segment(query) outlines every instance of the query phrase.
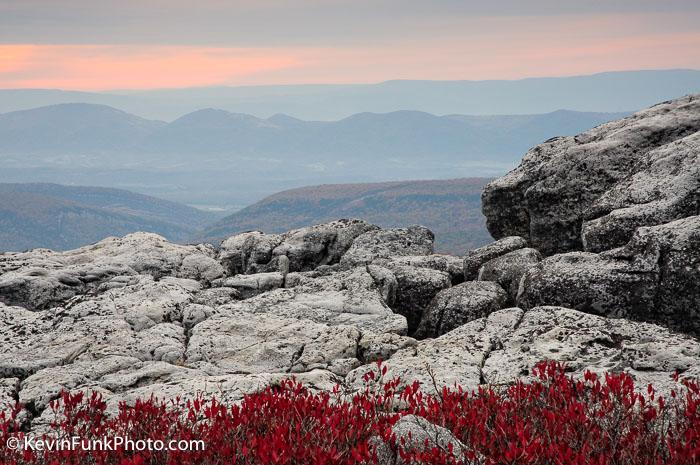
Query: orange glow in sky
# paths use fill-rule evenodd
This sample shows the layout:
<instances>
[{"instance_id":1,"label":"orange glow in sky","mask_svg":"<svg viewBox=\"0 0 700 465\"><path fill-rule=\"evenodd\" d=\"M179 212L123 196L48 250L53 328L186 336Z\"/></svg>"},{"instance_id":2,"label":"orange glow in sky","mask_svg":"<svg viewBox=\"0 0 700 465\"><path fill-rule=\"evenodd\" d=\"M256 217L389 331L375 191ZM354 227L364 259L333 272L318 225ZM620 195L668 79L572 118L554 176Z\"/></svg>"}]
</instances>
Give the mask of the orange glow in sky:
<instances>
[{"instance_id":1,"label":"orange glow in sky","mask_svg":"<svg viewBox=\"0 0 700 465\"><path fill-rule=\"evenodd\" d=\"M313 46L305 45L256 47L138 44L0 44L0 88L54 88L84 90L136 89L231 85L253 85L319 83L367 83L395 79L514 79L526 77L577 75L616 70L677 68L700 68L700 31L647 31L650 19L644 16L582 16L560 17L542 27L522 17L481 18L469 27L457 28L433 37L404 37L400 39L332 46Z\"/></svg>"}]
</instances>

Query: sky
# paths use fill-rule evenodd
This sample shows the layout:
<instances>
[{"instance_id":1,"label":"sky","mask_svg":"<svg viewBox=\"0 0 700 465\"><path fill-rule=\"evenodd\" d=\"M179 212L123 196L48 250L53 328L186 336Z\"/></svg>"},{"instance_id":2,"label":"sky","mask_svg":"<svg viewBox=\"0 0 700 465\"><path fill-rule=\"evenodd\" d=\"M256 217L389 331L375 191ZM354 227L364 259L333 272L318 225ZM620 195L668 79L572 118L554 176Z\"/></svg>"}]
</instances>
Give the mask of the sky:
<instances>
[{"instance_id":1,"label":"sky","mask_svg":"<svg viewBox=\"0 0 700 465\"><path fill-rule=\"evenodd\" d=\"M478 80L590 74L604 71L683 68L700 69L700 0L496 0L482 1L460 0L196 0L0 0L0 88L51 88L93 91L211 86L325 83L371 83L394 79Z\"/></svg>"}]
</instances>

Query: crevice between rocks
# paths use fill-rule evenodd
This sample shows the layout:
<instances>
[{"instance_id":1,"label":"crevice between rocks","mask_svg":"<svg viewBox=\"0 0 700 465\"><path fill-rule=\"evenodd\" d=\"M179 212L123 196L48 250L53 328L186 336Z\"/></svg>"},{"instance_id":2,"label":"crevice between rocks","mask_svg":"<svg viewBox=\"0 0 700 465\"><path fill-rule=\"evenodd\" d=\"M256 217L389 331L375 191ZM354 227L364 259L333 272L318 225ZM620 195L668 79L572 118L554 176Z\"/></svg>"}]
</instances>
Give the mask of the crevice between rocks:
<instances>
[{"instance_id":1,"label":"crevice between rocks","mask_svg":"<svg viewBox=\"0 0 700 465\"><path fill-rule=\"evenodd\" d=\"M300 359L304 353L305 347L306 344L302 344L292 356L290 361L290 365L286 371L286 373L291 373L295 365Z\"/></svg>"}]
</instances>

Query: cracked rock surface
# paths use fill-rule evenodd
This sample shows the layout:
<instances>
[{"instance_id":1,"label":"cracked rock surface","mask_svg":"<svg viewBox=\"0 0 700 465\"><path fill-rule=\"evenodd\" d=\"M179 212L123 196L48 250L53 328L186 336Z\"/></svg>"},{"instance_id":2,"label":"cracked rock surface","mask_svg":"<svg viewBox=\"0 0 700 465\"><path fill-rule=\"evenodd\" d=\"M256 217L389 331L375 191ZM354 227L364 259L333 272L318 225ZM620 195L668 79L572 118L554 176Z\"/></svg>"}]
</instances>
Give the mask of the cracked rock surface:
<instances>
[{"instance_id":1,"label":"cracked rock surface","mask_svg":"<svg viewBox=\"0 0 700 465\"><path fill-rule=\"evenodd\" d=\"M525 237L534 248L547 255L583 249L582 226L586 220L588 250L600 251L625 244L637 227L655 225L698 214L698 132L700 128L700 95L691 95L675 100L662 103L623 119L607 123L575 136L554 138L531 149L516 169L487 185L482 196L483 208L489 231L496 238L515 235Z\"/></svg>"}]
</instances>

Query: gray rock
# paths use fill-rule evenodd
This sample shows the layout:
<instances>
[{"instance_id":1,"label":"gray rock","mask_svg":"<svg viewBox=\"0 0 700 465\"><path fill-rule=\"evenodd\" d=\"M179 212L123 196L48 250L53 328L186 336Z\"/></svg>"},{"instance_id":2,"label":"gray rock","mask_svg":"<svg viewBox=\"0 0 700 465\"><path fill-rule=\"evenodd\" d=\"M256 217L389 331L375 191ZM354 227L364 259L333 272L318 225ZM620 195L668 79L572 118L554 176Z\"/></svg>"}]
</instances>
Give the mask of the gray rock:
<instances>
[{"instance_id":1,"label":"gray rock","mask_svg":"<svg viewBox=\"0 0 700 465\"><path fill-rule=\"evenodd\" d=\"M464 281L463 264L463 258L440 254L434 254L432 255L402 256L395 256L388 259L375 259L372 263L378 265L382 265L390 268L392 264L397 265L406 265L421 268L426 268L445 272L449 273L453 286Z\"/></svg>"},{"instance_id":2,"label":"gray rock","mask_svg":"<svg viewBox=\"0 0 700 465\"><path fill-rule=\"evenodd\" d=\"M224 241L221 245L219 259L230 275L280 271L279 257L286 257L284 268L288 271L309 271L323 265L330 265L338 263L345 252L349 249L355 238L369 231L378 230L378 227L358 219L343 219L334 222L302 228L285 233L268 235L258 231L240 234Z\"/></svg>"},{"instance_id":3,"label":"gray rock","mask_svg":"<svg viewBox=\"0 0 700 465\"><path fill-rule=\"evenodd\" d=\"M110 288L96 295L79 296L67 303L61 314L77 319L95 316L119 317L125 320L137 332L160 323L182 322L182 309L193 301L193 295L201 289L201 285L195 281L178 278L166 278L156 281L150 276L137 276L120 286Z\"/></svg>"},{"instance_id":4,"label":"gray rock","mask_svg":"<svg viewBox=\"0 0 700 465\"><path fill-rule=\"evenodd\" d=\"M424 418L416 415L406 415L399 419L392 428L392 434L395 438L395 444L389 445L377 438L373 441L377 456L379 465L398 465L407 463L402 457L399 448L403 453L417 452L426 452L434 450L439 450L452 457L456 463L460 463L463 455L467 449L448 429L431 423Z\"/></svg>"},{"instance_id":5,"label":"gray rock","mask_svg":"<svg viewBox=\"0 0 700 465\"><path fill-rule=\"evenodd\" d=\"M195 293L193 297L193 303L214 307L227 304L241 299L242 297L239 291L235 289L226 287L213 288L203 289Z\"/></svg>"},{"instance_id":6,"label":"gray rock","mask_svg":"<svg viewBox=\"0 0 700 465\"><path fill-rule=\"evenodd\" d=\"M280 381L289 378L289 373L235 374L210 375L199 370L160 362L135 362L131 366L118 368L107 373L101 372L93 379L88 379L86 384L79 383L68 392L96 392L102 395L107 405L107 414L116 414L120 403L133 406L137 400L147 399L152 396L160 400L184 403L200 395L206 398L216 397L218 401L230 405L241 401L244 395L260 391L270 386L279 385ZM31 388L27 387L27 395L21 400L39 408L56 391L57 385L69 379L71 373L61 370L70 370L72 367L57 367L51 376L47 377L44 391L40 383L32 383ZM321 370L314 370L309 372L295 374L295 378L312 392L332 390L341 379L329 371ZM38 434L51 431L51 423L57 420L51 409L36 408L42 413L32 420L32 432ZM82 369L86 372L91 372L92 368L85 365ZM107 361L110 367L114 366L113 362Z\"/></svg>"},{"instance_id":7,"label":"gray rock","mask_svg":"<svg viewBox=\"0 0 700 465\"><path fill-rule=\"evenodd\" d=\"M451 286L450 276L446 272L425 268L418 268L411 266L389 264L391 270L395 276L398 284L396 295L392 308L395 312L405 317L407 321L409 336L415 332L425 312L433 298L442 290Z\"/></svg>"},{"instance_id":8,"label":"gray rock","mask_svg":"<svg viewBox=\"0 0 700 465\"><path fill-rule=\"evenodd\" d=\"M187 365L213 373L293 373L310 371L314 369L325 369L343 376L352 369L360 365L357 349L361 334L356 328L340 325L330 326L303 319L289 319L261 313L255 314L244 312L212 317L197 325L192 329L187 352Z\"/></svg>"},{"instance_id":9,"label":"gray rock","mask_svg":"<svg viewBox=\"0 0 700 465\"><path fill-rule=\"evenodd\" d=\"M515 303L518 293L520 282L522 277L530 268L538 263L542 260L542 256L537 250L530 248L523 248L506 254L488 261L480 268L478 278L481 281L492 281L497 283L509 293L509 303Z\"/></svg>"},{"instance_id":10,"label":"gray rock","mask_svg":"<svg viewBox=\"0 0 700 465\"><path fill-rule=\"evenodd\" d=\"M391 333L382 333L378 334L370 331L363 331L361 338L358 344L358 357L361 362L366 364L389 359L397 351L403 349L416 346L418 341L412 338Z\"/></svg>"},{"instance_id":11,"label":"gray rock","mask_svg":"<svg viewBox=\"0 0 700 465\"><path fill-rule=\"evenodd\" d=\"M429 255L433 253L434 234L428 229L422 226L413 225L407 228L385 229L378 229L367 232L357 237L350 248L343 256L340 262L342 266L347 268L371 263L377 259L404 256Z\"/></svg>"},{"instance_id":12,"label":"gray rock","mask_svg":"<svg viewBox=\"0 0 700 465\"><path fill-rule=\"evenodd\" d=\"M506 254L513 251L527 247L527 241L521 237L516 236L502 238L490 244L467 252L467 254L464 259L463 266L464 280L469 281L476 280L480 269L483 264L502 255Z\"/></svg>"},{"instance_id":13,"label":"gray rock","mask_svg":"<svg viewBox=\"0 0 700 465\"><path fill-rule=\"evenodd\" d=\"M385 303L390 306L394 305L396 301L396 294L399 286L395 275L389 269L376 265L372 264L366 266L367 273L371 276L380 292L380 294Z\"/></svg>"},{"instance_id":14,"label":"gray rock","mask_svg":"<svg viewBox=\"0 0 700 465\"><path fill-rule=\"evenodd\" d=\"M636 382L638 389L645 389L650 382L665 394L681 387L673 381L671 375L677 372L690 376L700 372L700 342L691 337L676 333L657 325L620 319L614 320L560 307L538 307L525 312L517 308L500 310L484 318L470 322L438 338L420 341L417 346L397 351L386 363L388 370L385 379L401 378L401 384L408 385L417 380L424 392L437 392L444 386L452 387L458 385L467 390L474 389L481 385L511 383L516 379L529 379L534 366L541 360L555 360L565 363L573 376L581 376L585 370L601 373L608 371L628 373ZM375 367L363 366L347 374L346 383L359 389L366 385L361 377Z\"/></svg>"},{"instance_id":15,"label":"gray rock","mask_svg":"<svg viewBox=\"0 0 700 465\"><path fill-rule=\"evenodd\" d=\"M216 307L217 313L224 316L232 312L264 313L292 319L306 319L319 323L334 325L347 325L354 326L361 330L369 330L379 333L386 332L406 335L407 325L405 317L395 314L382 298L383 290L369 273L365 267L359 267L354 269L315 277L315 273L290 273L287 278L289 288L272 290L245 300Z\"/></svg>"},{"instance_id":16,"label":"gray rock","mask_svg":"<svg viewBox=\"0 0 700 465\"><path fill-rule=\"evenodd\" d=\"M643 390L650 383L667 394L673 388L680 387L672 381L671 376L677 371L681 373L697 370L700 365L700 343L696 340L653 324L635 322L622 319L614 320L559 307L539 307L526 312L516 330L506 337L501 338L496 349L491 352L483 367L484 378L490 383L512 382L515 378L528 379L534 365L541 360L551 359L566 363L568 369L573 376L581 376L586 369L601 374L605 372L625 372L632 376L638 389Z\"/></svg>"},{"instance_id":17,"label":"gray rock","mask_svg":"<svg viewBox=\"0 0 700 465\"><path fill-rule=\"evenodd\" d=\"M1 254L0 259L6 272L0 276L0 301L10 305L19 305L38 310L60 305L75 296L105 290L104 284L118 277L140 274L159 279L166 276L208 280L221 276L223 269L212 257L215 252L208 246L184 246L170 243L160 236L149 233L135 233L119 238L108 238L93 245L66 252L53 252L42 249L16 254ZM112 286L119 286L123 280L113 282Z\"/></svg>"},{"instance_id":18,"label":"gray rock","mask_svg":"<svg viewBox=\"0 0 700 465\"><path fill-rule=\"evenodd\" d=\"M471 281L440 291L432 301L423 316L415 336L418 338L437 337L469 322L486 316L505 307L509 297L499 284L492 282L477 282Z\"/></svg>"},{"instance_id":19,"label":"gray rock","mask_svg":"<svg viewBox=\"0 0 700 465\"><path fill-rule=\"evenodd\" d=\"M210 306L193 303L194 304L187 304L182 311L182 324L188 331L198 324L212 316L216 311Z\"/></svg>"},{"instance_id":20,"label":"gray rock","mask_svg":"<svg viewBox=\"0 0 700 465\"><path fill-rule=\"evenodd\" d=\"M217 287L229 287L235 289L240 296L245 299L277 288L283 287L285 278L284 274L277 272L269 272L267 273L260 273L249 275L237 275L221 279L214 281L213 285Z\"/></svg>"},{"instance_id":21,"label":"gray rock","mask_svg":"<svg viewBox=\"0 0 700 465\"><path fill-rule=\"evenodd\" d=\"M18 395L20 384L20 380L17 378L2 378L0 381L0 414L4 413L8 419L17 402Z\"/></svg>"},{"instance_id":22,"label":"gray rock","mask_svg":"<svg viewBox=\"0 0 700 465\"><path fill-rule=\"evenodd\" d=\"M322 265L331 265L339 262L344 253L349 249L357 237L370 231L376 231L380 229L362 220L354 219L343 219L329 223L303 228L286 233L281 244L273 250L273 256L283 255L289 257L289 271L308 271Z\"/></svg>"},{"instance_id":23,"label":"gray rock","mask_svg":"<svg viewBox=\"0 0 700 465\"><path fill-rule=\"evenodd\" d=\"M696 94L654 106L624 119L604 124L579 135L552 139L530 150L516 169L487 185L482 196L482 208L487 220L487 227L495 239L516 234L527 238L531 245L546 255L583 249L581 231L583 220L592 221L596 215L606 215L611 205L616 207L617 201L608 202L617 195L611 194L602 199L610 189L624 190L630 181L641 190L654 191L657 182L671 181L674 185L692 188L697 173L692 164L687 167L677 164L679 171L661 169L661 165L677 163L667 160L655 164L653 160L661 160L668 153L657 156L648 154L654 150L700 131L700 99ZM683 216L693 215L693 202L689 201L690 208L671 206L660 208L655 204L631 214L635 219L625 218L623 213L619 226L606 226L621 235L611 238L611 245L626 243L624 234L632 232L636 224L647 224L644 219L648 214L655 218L652 224ZM636 199L684 204L686 196L681 190L677 199L672 186L661 191L641 195L633 193L619 204L622 208L633 205ZM606 240L596 241L599 236L590 230L589 238L594 249L607 247ZM626 181L639 170L648 172L635 180ZM650 176L656 179L649 185L644 187L644 179ZM665 176L655 177L665 171Z\"/></svg>"},{"instance_id":24,"label":"gray rock","mask_svg":"<svg viewBox=\"0 0 700 465\"><path fill-rule=\"evenodd\" d=\"M506 309L492 313L487 317L472 321L438 338L421 341L416 346L400 350L386 361L387 371L385 379L399 378L402 385L409 385L416 381L420 384L422 391L429 393L437 393L444 386L453 387L458 384L468 390L474 389L487 382L483 377L481 369L493 349L517 327L523 317L523 311L519 309ZM346 385L362 390L366 385L363 377L369 370L375 370L376 366L366 365L351 371L346 378Z\"/></svg>"},{"instance_id":25,"label":"gray rock","mask_svg":"<svg viewBox=\"0 0 700 465\"><path fill-rule=\"evenodd\" d=\"M276 262L272 263L273 256L272 253L273 249L281 243L283 239L282 235L276 234L265 234L259 231L251 231L233 236L223 241L219 249L218 259L224 267L229 275L248 274L271 271L277 271L278 267Z\"/></svg>"},{"instance_id":26,"label":"gray rock","mask_svg":"<svg viewBox=\"0 0 700 465\"><path fill-rule=\"evenodd\" d=\"M681 218L700 214L700 131L663 146L646 154L633 168L633 174L619 182L595 201L584 217L585 221L582 228L582 238L584 250L598 252L625 245L638 227L663 224Z\"/></svg>"},{"instance_id":27,"label":"gray rock","mask_svg":"<svg viewBox=\"0 0 700 465\"><path fill-rule=\"evenodd\" d=\"M547 258L528 271L523 278L518 304L526 309L544 305L559 305L591 313L660 323L685 332L700 333L700 225L700 215L671 222L664 225L639 228L630 242L624 247L599 254L580 252L557 255Z\"/></svg>"},{"instance_id":28,"label":"gray rock","mask_svg":"<svg viewBox=\"0 0 700 465\"><path fill-rule=\"evenodd\" d=\"M125 319L119 316L96 315L92 316L71 316L61 309L36 312L32 312L20 307L0 306L0 349L4 355L0 363L0 377L17 377L22 379L43 369L64 365L68 365L81 360L101 358L113 355L131 357L146 361L152 360L176 363L184 359L185 343L186 339L183 328L173 323L159 323L139 331L135 330Z\"/></svg>"},{"instance_id":29,"label":"gray rock","mask_svg":"<svg viewBox=\"0 0 700 465\"><path fill-rule=\"evenodd\" d=\"M199 254L192 254L184 257L181 264L180 269L177 274L178 277L191 279L204 282L209 283L224 275L224 269L220 263L210 256Z\"/></svg>"}]
</instances>

